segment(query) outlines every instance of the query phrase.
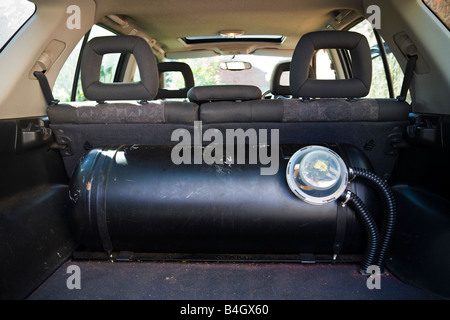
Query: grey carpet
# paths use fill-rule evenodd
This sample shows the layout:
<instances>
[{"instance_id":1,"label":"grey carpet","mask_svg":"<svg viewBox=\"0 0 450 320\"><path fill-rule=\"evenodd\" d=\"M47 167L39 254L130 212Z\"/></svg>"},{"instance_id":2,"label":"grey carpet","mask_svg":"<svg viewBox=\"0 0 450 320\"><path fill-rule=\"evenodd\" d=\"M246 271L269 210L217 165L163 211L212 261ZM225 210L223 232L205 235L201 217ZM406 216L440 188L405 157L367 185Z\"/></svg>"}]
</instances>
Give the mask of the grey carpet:
<instances>
[{"instance_id":1,"label":"grey carpet","mask_svg":"<svg viewBox=\"0 0 450 320\"><path fill-rule=\"evenodd\" d=\"M405 284L390 274L381 276L381 288L369 290L366 285L367 277L359 275L357 264L308 264L286 263L240 263L228 262L224 263L198 262L122 262L96 261L69 261L64 264L27 299L34 300L236 300L434 300L440 297L423 290ZM68 289L66 283L71 274L66 272L69 265L76 265L80 267L80 279L81 289Z\"/></svg>"}]
</instances>

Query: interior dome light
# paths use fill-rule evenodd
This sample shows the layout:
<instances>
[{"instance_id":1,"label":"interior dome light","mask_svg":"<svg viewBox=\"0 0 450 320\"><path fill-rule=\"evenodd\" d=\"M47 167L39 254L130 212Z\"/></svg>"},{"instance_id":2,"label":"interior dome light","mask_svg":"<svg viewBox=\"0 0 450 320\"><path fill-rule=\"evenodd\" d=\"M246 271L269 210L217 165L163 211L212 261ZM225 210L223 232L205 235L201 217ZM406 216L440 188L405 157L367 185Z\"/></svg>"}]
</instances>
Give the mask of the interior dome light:
<instances>
[{"instance_id":1,"label":"interior dome light","mask_svg":"<svg viewBox=\"0 0 450 320\"><path fill-rule=\"evenodd\" d=\"M242 30L222 30L224 31L220 31L220 35L226 37L233 37L240 36L244 35L245 32Z\"/></svg>"}]
</instances>

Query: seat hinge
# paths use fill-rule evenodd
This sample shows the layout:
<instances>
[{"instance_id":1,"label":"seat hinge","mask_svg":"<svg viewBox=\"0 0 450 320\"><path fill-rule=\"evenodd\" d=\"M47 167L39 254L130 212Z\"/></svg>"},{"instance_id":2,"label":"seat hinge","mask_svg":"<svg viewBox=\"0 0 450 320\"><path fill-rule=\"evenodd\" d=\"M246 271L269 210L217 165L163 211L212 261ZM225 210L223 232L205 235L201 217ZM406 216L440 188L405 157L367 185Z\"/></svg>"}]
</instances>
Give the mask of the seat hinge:
<instances>
[{"instance_id":1,"label":"seat hinge","mask_svg":"<svg viewBox=\"0 0 450 320\"><path fill-rule=\"evenodd\" d=\"M70 140L68 137L62 136L57 136L56 138L56 142L51 145L50 148L52 149L56 149L61 151L61 155L64 156L72 156L73 154L72 150L70 146Z\"/></svg>"}]
</instances>

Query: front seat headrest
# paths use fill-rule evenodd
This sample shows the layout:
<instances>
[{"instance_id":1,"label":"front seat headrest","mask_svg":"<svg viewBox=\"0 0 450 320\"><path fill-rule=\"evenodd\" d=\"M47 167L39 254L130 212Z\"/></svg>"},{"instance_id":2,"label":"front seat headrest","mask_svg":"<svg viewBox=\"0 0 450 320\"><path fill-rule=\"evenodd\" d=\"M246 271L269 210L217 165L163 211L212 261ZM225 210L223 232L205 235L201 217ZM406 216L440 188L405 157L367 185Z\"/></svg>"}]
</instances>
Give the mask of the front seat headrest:
<instances>
[{"instance_id":1,"label":"front seat headrest","mask_svg":"<svg viewBox=\"0 0 450 320\"><path fill-rule=\"evenodd\" d=\"M289 85L282 85L281 80L282 74L286 72L290 72L290 68L291 62L289 61L285 61L277 64L274 69L271 78L270 88L270 92L275 96L291 96L291 90ZM315 71L311 65L309 68L309 73L308 77L314 79L315 79Z\"/></svg>"},{"instance_id":2,"label":"front seat headrest","mask_svg":"<svg viewBox=\"0 0 450 320\"><path fill-rule=\"evenodd\" d=\"M282 85L280 82L283 73L285 72L289 72L290 71L290 67L291 61L286 61L288 62L281 62L276 65L273 71L271 78L270 89L271 93L275 96L287 96L291 95L290 87L287 85Z\"/></svg>"},{"instance_id":3,"label":"front seat headrest","mask_svg":"<svg viewBox=\"0 0 450 320\"><path fill-rule=\"evenodd\" d=\"M160 87L156 99L177 98L187 98L187 94L189 90L195 85L194 76L192 70L188 64L183 62L158 62L159 75L160 75L166 72L180 72L184 80L184 88L180 88L176 90L171 90L165 89Z\"/></svg>"}]
</instances>

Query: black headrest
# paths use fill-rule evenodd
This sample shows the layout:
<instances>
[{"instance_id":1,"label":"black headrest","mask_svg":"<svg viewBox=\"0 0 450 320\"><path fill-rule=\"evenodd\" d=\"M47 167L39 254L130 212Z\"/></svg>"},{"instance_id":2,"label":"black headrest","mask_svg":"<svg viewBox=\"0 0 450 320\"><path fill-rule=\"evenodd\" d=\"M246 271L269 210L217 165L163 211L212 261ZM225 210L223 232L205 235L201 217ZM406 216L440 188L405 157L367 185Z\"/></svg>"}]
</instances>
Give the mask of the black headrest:
<instances>
[{"instance_id":1,"label":"black headrest","mask_svg":"<svg viewBox=\"0 0 450 320\"><path fill-rule=\"evenodd\" d=\"M288 62L281 62L275 66L274 70L272 74L271 83L271 89L270 87L271 93L275 96L292 96L290 85L281 85L280 83L281 77L284 72L290 72L290 68L291 62L287 61ZM315 72L312 66L310 66L309 71L309 78L315 79Z\"/></svg>"},{"instance_id":2,"label":"black headrest","mask_svg":"<svg viewBox=\"0 0 450 320\"><path fill-rule=\"evenodd\" d=\"M290 67L291 61L286 61L288 62L281 62L275 66L274 70L273 71L271 79L270 88L271 93L275 96L287 96L291 95L290 85L281 85L280 83L281 77L284 72L286 72L290 71Z\"/></svg>"},{"instance_id":3,"label":"black headrest","mask_svg":"<svg viewBox=\"0 0 450 320\"><path fill-rule=\"evenodd\" d=\"M159 75L160 75L166 72L181 72L184 79L185 87L177 90L170 90L162 88L159 88L158 93L156 99L175 98L187 98L187 92L195 85L193 72L190 67L187 63L179 62L158 62Z\"/></svg>"},{"instance_id":4,"label":"black headrest","mask_svg":"<svg viewBox=\"0 0 450 320\"><path fill-rule=\"evenodd\" d=\"M81 67L81 77L82 85L85 97L90 100L102 101L109 100L146 100L153 99L157 94L159 86L159 76L155 57L149 45L143 38L136 36L108 36L94 38L87 43L84 50ZM139 82L127 83L102 83L99 81L100 77L100 71L103 55L109 53L130 53L134 55L139 69L141 79Z\"/></svg>"},{"instance_id":5,"label":"black headrest","mask_svg":"<svg viewBox=\"0 0 450 320\"><path fill-rule=\"evenodd\" d=\"M254 100L261 99L262 93L259 87L250 85L213 85L209 86L200 86L191 88L188 92L188 96L189 100L194 102L217 101L221 101Z\"/></svg>"},{"instance_id":6,"label":"black headrest","mask_svg":"<svg viewBox=\"0 0 450 320\"><path fill-rule=\"evenodd\" d=\"M290 74L290 86L293 97L314 98L353 98L366 96L370 90L372 75L372 66L370 48L366 38L359 33L346 31L319 31L306 34L301 38L296 47L292 58ZM348 49L351 55L353 78L349 79L329 80L317 80L308 78L311 61L316 51L320 49Z\"/></svg>"}]
</instances>

